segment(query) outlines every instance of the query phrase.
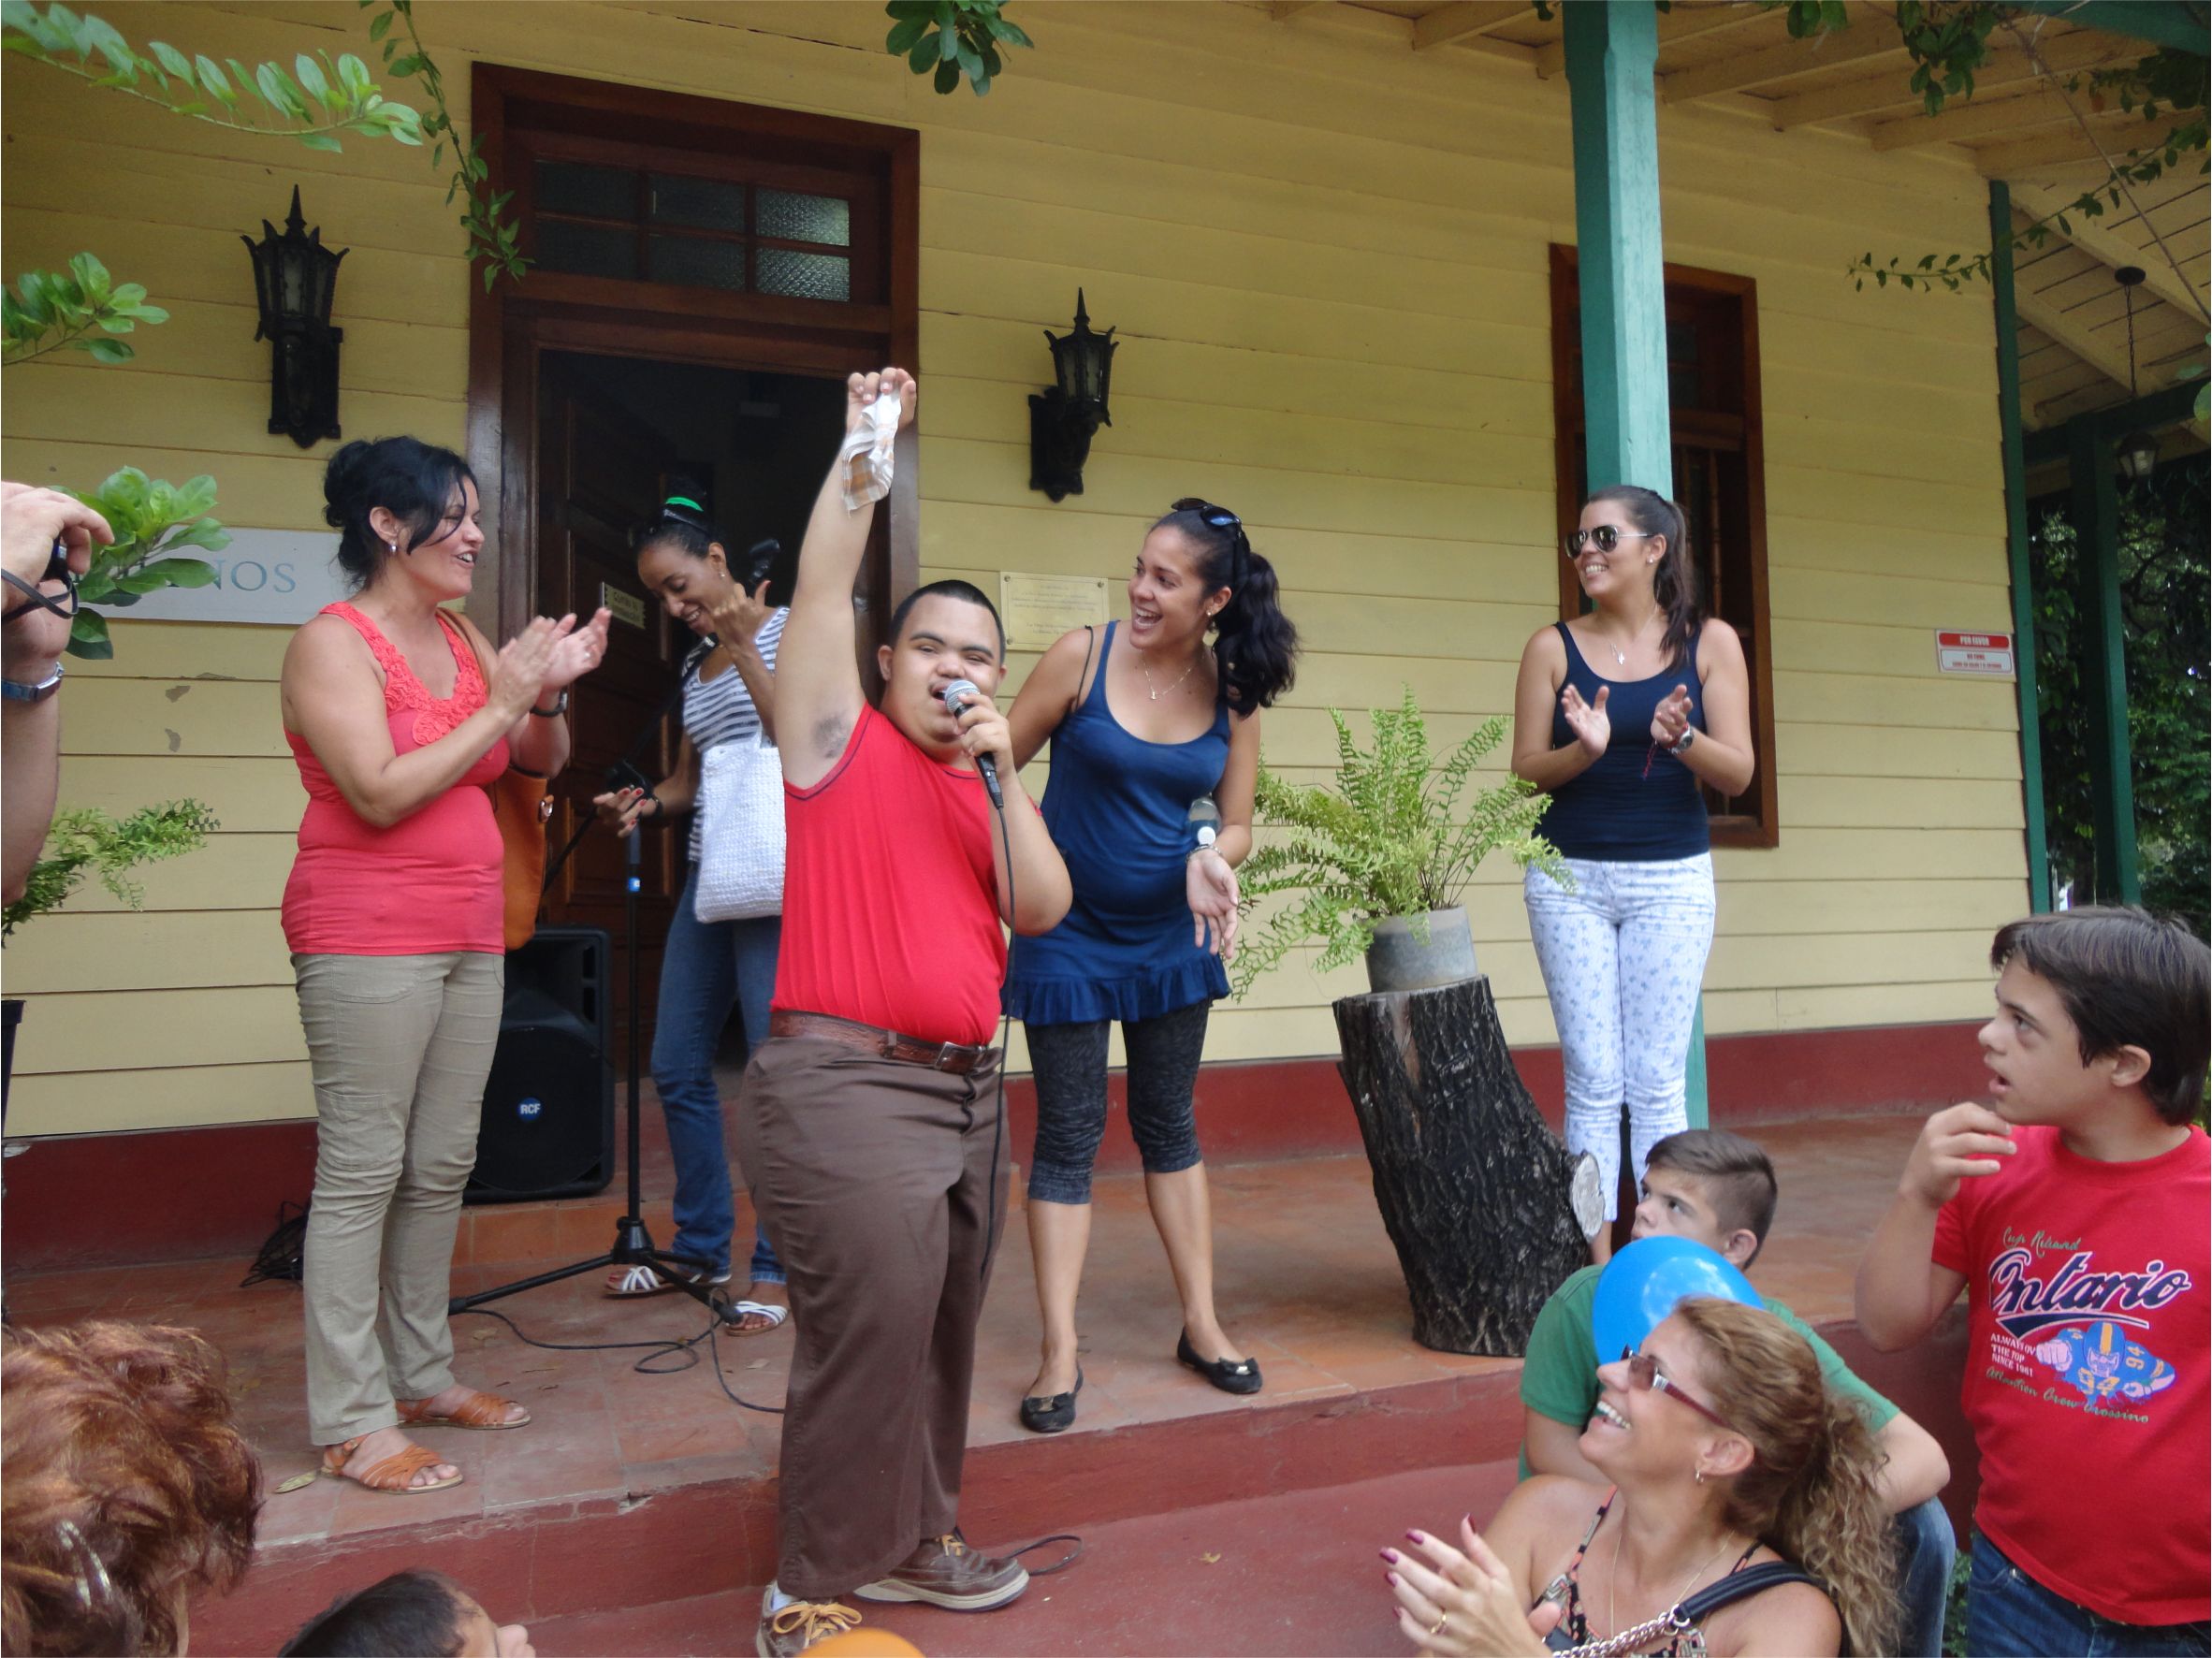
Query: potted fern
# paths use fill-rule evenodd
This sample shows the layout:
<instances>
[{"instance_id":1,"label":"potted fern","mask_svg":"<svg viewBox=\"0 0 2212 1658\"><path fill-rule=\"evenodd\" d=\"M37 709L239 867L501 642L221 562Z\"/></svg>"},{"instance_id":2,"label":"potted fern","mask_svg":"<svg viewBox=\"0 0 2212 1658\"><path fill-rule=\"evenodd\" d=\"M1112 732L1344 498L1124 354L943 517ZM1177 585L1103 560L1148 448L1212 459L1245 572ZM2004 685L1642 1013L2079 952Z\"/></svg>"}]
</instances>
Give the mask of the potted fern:
<instances>
[{"instance_id":1,"label":"potted fern","mask_svg":"<svg viewBox=\"0 0 2212 1658\"><path fill-rule=\"evenodd\" d=\"M1511 776L1462 800L1477 764L1503 740L1506 723L1501 716L1484 722L1438 764L1433 764L1425 721L1407 686L1397 708L1372 711L1373 748L1361 749L1344 715L1332 707L1341 758L1334 786L1298 787L1262 766L1255 804L1259 824L1281 831L1245 862L1241 881L1246 902L1275 894L1302 894L1238 953L1235 986L1240 995L1297 946L1317 940L1323 946L1315 969L1324 973L1364 954L1374 991L1413 990L1474 977L1476 969L1471 934L1460 897L1483 858L1501 851L1524 868L1533 864L1564 884L1570 881L1558 851L1535 832L1549 801L1530 784Z\"/></svg>"}]
</instances>

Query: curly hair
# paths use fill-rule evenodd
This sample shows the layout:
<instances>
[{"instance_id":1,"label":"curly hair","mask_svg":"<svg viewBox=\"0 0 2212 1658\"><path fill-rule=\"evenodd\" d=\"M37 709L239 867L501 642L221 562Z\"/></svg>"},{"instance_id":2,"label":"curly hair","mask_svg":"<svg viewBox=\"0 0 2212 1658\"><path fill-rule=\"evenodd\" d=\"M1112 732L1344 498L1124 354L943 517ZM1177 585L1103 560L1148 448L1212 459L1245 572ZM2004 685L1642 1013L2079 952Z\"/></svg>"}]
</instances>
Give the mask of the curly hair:
<instances>
[{"instance_id":1,"label":"curly hair","mask_svg":"<svg viewBox=\"0 0 2212 1658\"><path fill-rule=\"evenodd\" d=\"M196 1331L171 1327L95 1321L45 1331L8 1329L0 1346L0 1457L7 1470L0 1508L0 1644L10 1654L167 1653L178 1651L183 1609L196 1590L228 1591L242 1576L250 1560L262 1492L259 1462L234 1421L220 1353Z\"/></svg>"},{"instance_id":2,"label":"curly hair","mask_svg":"<svg viewBox=\"0 0 2212 1658\"><path fill-rule=\"evenodd\" d=\"M1754 1447L1754 1462L1730 1482L1725 1521L1744 1534L1755 1535L1822 1581L1838 1607L1852 1652L1894 1651L1900 1614L1893 1524L1878 1483L1885 1459L1857 1407L1827 1389L1812 1345L1771 1313L1717 1298L1692 1298L1673 1309L1711 1358L1697 1368L1717 1413Z\"/></svg>"}]
</instances>

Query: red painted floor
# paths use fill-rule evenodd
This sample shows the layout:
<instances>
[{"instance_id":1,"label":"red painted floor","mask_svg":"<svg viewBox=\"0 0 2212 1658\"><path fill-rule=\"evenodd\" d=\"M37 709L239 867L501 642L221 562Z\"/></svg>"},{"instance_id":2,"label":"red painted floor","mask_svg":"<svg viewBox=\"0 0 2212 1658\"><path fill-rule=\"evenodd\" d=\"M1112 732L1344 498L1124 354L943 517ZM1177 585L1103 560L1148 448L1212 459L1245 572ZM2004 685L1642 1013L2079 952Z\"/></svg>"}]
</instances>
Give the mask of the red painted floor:
<instances>
[{"instance_id":1,"label":"red painted floor","mask_svg":"<svg viewBox=\"0 0 2212 1658\"><path fill-rule=\"evenodd\" d=\"M1514 1360L1430 1353L1410 1341L1407 1301L1361 1157L1332 1157L1214 1169L1217 1272L1223 1321L1261 1360L1269 1387L1255 1400L1218 1394L1171 1361L1177 1323L1169 1279L1136 1176L1102 1176L1084 1302L1085 1389L1076 1430L1048 1441L1023 1433L1013 1413L1037 1362L1035 1309L1022 1212L1014 1206L980 1333L966 1514L981 1546L1071 1524L1091 1534L1092 1554L1007 1613L974 1619L901 1607L883 1619L931 1651L1360 1651L1394 1650L1371 1551L1428 1506L1436 1521L1495 1498L1450 1499L1456 1469L1507 1455L1518 1438ZM713 1348L575 1350L589 1344L679 1342L703 1334L708 1320L687 1301L605 1302L594 1276L520 1295L500 1305L543 1349L488 1316L456 1320L462 1379L521 1398L537 1418L522 1433L438 1435L469 1481L426 1498L393 1498L325 1479L269 1499L255 1575L238 1596L195 1613L196 1651L263 1651L335 1593L426 1558L462 1573L502 1617L545 1621L546 1652L749 1651L753 1610L715 1635L773 1570L772 1502L779 1418L736 1408L715 1382L764 1405L781 1403L790 1334L718 1340ZM270 1490L309 1467L296 1286L237 1287L245 1260L8 1276L10 1311L31 1324L101 1314L197 1325L226 1348L247 1431L264 1453ZM1812 1322L1846 1317L1858 1249L1888 1199L1919 1119L1898 1117L1786 1124L1761 1130L1783 1182L1778 1225L1754 1277ZM542 1206L503 1216L491 1237L543 1237L531 1258L456 1265L461 1290L542 1271L604 1240L571 1240L584 1208ZM1924 1357L1869 1377L1897 1397L1955 1389ZM1371 1505L1358 1483L1386 1473Z\"/></svg>"},{"instance_id":2,"label":"red painted floor","mask_svg":"<svg viewBox=\"0 0 2212 1658\"><path fill-rule=\"evenodd\" d=\"M1213 1505L1084 1529L1084 1556L1063 1573L1036 1578L1021 1600L990 1614L961 1615L916 1606L862 1606L866 1623L895 1631L937 1658L1010 1658L1037 1653L1374 1654L1400 1658L1407 1647L1395 1629L1376 1550L1414 1526L1444 1532L1463 1513L1488 1514L1512 1485L1513 1466L1497 1462L1454 1466L1239 1503ZM621 1612L557 1618L531 1627L532 1642L544 1658L629 1652L695 1655L751 1652L761 1591L749 1587ZM1048 1563L1064 1551L1055 1544L1026 1558Z\"/></svg>"}]
</instances>

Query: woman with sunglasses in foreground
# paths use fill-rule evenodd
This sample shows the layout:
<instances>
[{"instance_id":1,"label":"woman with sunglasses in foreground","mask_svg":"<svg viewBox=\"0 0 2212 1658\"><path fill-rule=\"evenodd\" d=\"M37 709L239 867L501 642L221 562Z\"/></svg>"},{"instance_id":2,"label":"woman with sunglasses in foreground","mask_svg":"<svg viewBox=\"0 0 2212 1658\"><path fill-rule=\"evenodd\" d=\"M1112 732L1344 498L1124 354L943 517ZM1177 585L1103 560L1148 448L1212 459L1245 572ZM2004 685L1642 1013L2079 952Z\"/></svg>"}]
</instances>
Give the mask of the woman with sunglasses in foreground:
<instances>
[{"instance_id":1,"label":"woman with sunglasses in foreground","mask_svg":"<svg viewBox=\"0 0 2212 1658\"><path fill-rule=\"evenodd\" d=\"M1517 681L1512 771L1553 797L1540 830L1566 858L1572 890L1532 866L1524 877L1524 899L1563 1052L1567 1148L1595 1156L1611 1221L1619 1187L1619 1121L1625 1102L1637 1187L1651 1146L1686 1127L1686 1059L1715 917L1710 827L1701 784L1731 797L1747 787L1755 766L1742 643L1728 623L1702 615L1681 509L1650 489L1616 485L1591 497L1564 547L1593 609L1538 631L1524 647ZM1610 1258L1609 1228L1592 1241L1594 1260Z\"/></svg>"},{"instance_id":2,"label":"woman with sunglasses in foreground","mask_svg":"<svg viewBox=\"0 0 2212 1658\"><path fill-rule=\"evenodd\" d=\"M1025 683L1010 716L1014 759L1024 765L1051 739L1051 775L1041 811L1071 877L1074 905L1056 929L1014 941L1006 1008L1025 1022L1040 1111L1026 1209L1042 1323L1042 1363L1020 1418L1032 1431L1055 1433L1072 1423L1081 1387L1074 1311L1090 1229L1090 1178L1106 1117L1109 1023L1120 1021L1128 1054L1128 1116L1144 1165L1147 1200L1169 1258L1183 1316L1175 1358L1227 1392L1259 1391L1260 1369L1221 1330L1214 1306L1210 1200L1193 1120L1193 1092L1211 1001L1229 993L1221 957L1233 947L1239 894L1234 868L1249 852L1263 709L1291 684L1298 636L1278 604L1276 577L1233 513L1194 498L1179 501L1149 531L1128 581L1129 624L1072 630L1050 647ZM1218 833L1199 824L1198 801L1217 807Z\"/></svg>"},{"instance_id":3,"label":"woman with sunglasses in foreground","mask_svg":"<svg viewBox=\"0 0 2212 1658\"><path fill-rule=\"evenodd\" d=\"M1579 1448L1613 1487L1541 1475L1516 1486L1480 1535L1463 1518L1449 1539L1408 1531L1409 1548L1381 1550L1400 1627L1420 1651L1490 1658L1569 1651L1580 1658L1758 1654L1810 1658L1894 1652L1898 1616L1893 1534L1877 1482L1883 1456L1855 1405L1826 1389L1812 1346L1768 1311L1702 1297L1682 1301L1637 1348L1599 1368L1600 1398Z\"/></svg>"},{"instance_id":4,"label":"woman with sunglasses in foreground","mask_svg":"<svg viewBox=\"0 0 2212 1658\"><path fill-rule=\"evenodd\" d=\"M777 656L789 608L769 606L765 579L749 592L729 567L726 539L694 499L675 495L632 537L639 577L670 616L701 642L684 661L680 709L683 734L674 770L648 791L630 786L594 797L600 819L626 837L643 822L691 812L683 881L669 929L660 974L650 1071L663 1108L677 1182L671 1254L698 1263L695 1277L717 1286L730 1281L735 1212L722 1107L713 1069L719 1042L735 1007L750 1052L766 1042L781 930L781 914L702 923L694 910L703 851L703 822L697 813L705 753L731 743L774 743L773 701ZM756 1222L746 1297L736 1303L740 1337L771 1332L790 1317L785 1268ZM676 1287L649 1264L613 1270L604 1289L617 1298L656 1295Z\"/></svg>"}]
</instances>

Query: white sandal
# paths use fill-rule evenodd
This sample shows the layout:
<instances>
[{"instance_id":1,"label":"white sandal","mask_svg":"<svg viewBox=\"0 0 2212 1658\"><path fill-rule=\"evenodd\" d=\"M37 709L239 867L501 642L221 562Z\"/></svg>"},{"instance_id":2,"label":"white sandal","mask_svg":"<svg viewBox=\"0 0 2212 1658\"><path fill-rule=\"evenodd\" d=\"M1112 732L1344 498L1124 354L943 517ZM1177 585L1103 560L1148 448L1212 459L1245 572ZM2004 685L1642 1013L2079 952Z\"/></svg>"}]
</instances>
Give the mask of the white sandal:
<instances>
[{"instance_id":1,"label":"white sandal","mask_svg":"<svg viewBox=\"0 0 2212 1658\"><path fill-rule=\"evenodd\" d=\"M752 1330L734 1330L733 1333L741 1336L756 1335L768 1333L781 1327L789 1318L791 1310L788 1306L748 1300L741 1300L732 1304L730 1311L733 1318L741 1318L749 1315L764 1316L769 1321L765 1326Z\"/></svg>"},{"instance_id":2,"label":"white sandal","mask_svg":"<svg viewBox=\"0 0 2212 1658\"><path fill-rule=\"evenodd\" d=\"M672 1292L678 1287L677 1279L650 1263L636 1263L606 1281L604 1293L610 1298L642 1298ZM687 1275L690 1282L716 1287L730 1283L730 1274L725 1272L718 1275L696 1273Z\"/></svg>"}]
</instances>

